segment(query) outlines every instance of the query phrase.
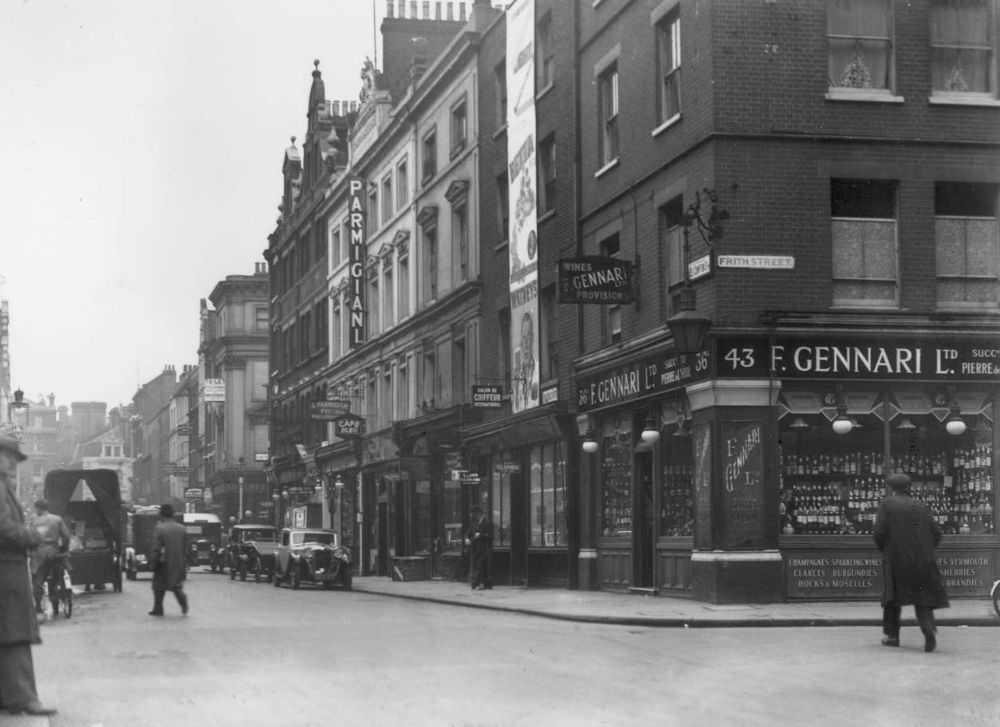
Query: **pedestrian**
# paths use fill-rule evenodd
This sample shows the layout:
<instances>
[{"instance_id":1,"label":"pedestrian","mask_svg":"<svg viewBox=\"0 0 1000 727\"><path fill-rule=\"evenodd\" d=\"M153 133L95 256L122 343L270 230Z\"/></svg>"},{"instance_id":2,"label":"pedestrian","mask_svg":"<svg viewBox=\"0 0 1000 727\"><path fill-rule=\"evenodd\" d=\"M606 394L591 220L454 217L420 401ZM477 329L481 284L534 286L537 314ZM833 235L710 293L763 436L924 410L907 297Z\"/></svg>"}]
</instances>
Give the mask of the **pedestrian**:
<instances>
[{"instance_id":1,"label":"pedestrian","mask_svg":"<svg viewBox=\"0 0 1000 727\"><path fill-rule=\"evenodd\" d=\"M164 616L163 601L167 590L172 591L181 608L183 614L187 614L189 606L187 596L182 588L186 573L185 552L185 527L175 519L172 505L166 503L160 506L160 521L154 528L150 561L153 565L152 587L154 595L154 604L149 616Z\"/></svg>"},{"instance_id":2,"label":"pedestrian","mask_svg":"<svg viewBox=\"0 0 1000 727\"><path fill-rule=\"evenodd\" d=\"M50 512L47 501L40 499L34 503L36 515L33 525L41 537L41 541L33 553L32 564L35 606L37 612L41 614L44 586L51 573L57 558L68 551L70 540L70 533L67 525L60 516Z\"/></svg>"},{"instance_id":3,"label":"pedestrian","mask_svg":"<svg viewBox=\"0 0 1000 727\"><path fill-rule=\"evenodd\" d=\"M24 514L17 499L15 487L17 464L27 458L20 450L18 440L5 433L0 433L0 708L12 714L53 715L57 710L44 707L38 699L35 681L31 645L40 643L38 624L34 609L28 551L40 543L41 537L37 530L25 524Z\"/></svg>"},{"instance_id":4,"label":"pedestrian","mask_svg":"<svg viewBox=\"0 0 1000 727\"><path fill-rule=\"evenodd\" d=\"M917 620L925 639L924 651L931 652L936 648L936 630L934 609L947 608L949 604L936 561L935 549L941 538L941 531L927 506L910 495L911 478L905 473L895 473L886 480L891 492L879 505L874 533L875 542L882 554L883 586L882 602L883 610L883 645L896 647L900 645L900 618L902 605L914 605Z\"/></svg>"},{"instance_id":5,"label":"pedestrian","mask_svg":"<svg viewBox=\"0 0 1000 727\"><path fill-rule=\"evenodd\" d=\"M470 548L470 585L473 590L483 590L492 588L490 572L490 562L492 553L493 533L493 526L482 509L476 505L471 512L473 520L473 524L467 536L467 542Z\"/></svg>"}]
</instances>

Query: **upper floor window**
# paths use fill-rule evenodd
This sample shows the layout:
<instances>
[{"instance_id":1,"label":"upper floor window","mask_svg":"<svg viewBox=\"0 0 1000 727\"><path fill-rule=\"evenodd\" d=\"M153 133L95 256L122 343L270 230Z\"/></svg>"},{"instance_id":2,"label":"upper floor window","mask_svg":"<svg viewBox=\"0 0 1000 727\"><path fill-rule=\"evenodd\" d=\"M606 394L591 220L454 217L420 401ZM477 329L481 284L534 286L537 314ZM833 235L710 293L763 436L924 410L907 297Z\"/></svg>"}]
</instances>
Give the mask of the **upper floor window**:
<instances>
[{"instance_id":1,"label":"upper floor window","mask_svg":"<svg viewBox=\"0 0 1000 727\"><path fill-rule=\"evenodd\" d=\"M422 293L421 298L425 303L436 300L438 293L438 238L437 207L429 206L421 210L418 216L421 232L420 268L421 288Z\"/></svg>"},{"instance_id":2,"label":"upper floor window","mask_svg":"<svg viewBox=\"0 0 1000 727\"><path fill-rule=\"evenodd\" d=\"M831 183L832 248L833 256L833 301L835 305L850 306L896 306L898 301L897 229L896 212L896 182L887 180L833 179Z\"/></svg>"},{"instance_id":3,"label":"upper floor window","mask_svg":"<svg viewBox=\"0 0 1000 727\"><path fill-rule=\"evenodd\" d=\"M680 195L665 203L659 210L659 222L661 258L664 262L666 267L663 277L667 284L668 289L685 281L683 242L684 228L683 199Z\"/></svg>"},{"instance_id":4,"label":"upper floor window","mask_svg":"<svg viewBox=\"0 0 1000 727\"><path fill-rule=\"evenodd\" d=\"M507 121L507 94L506 71L506 63L503 61L495 67L494 72L496 99L496 115L497 113L496 125L498 129L506 125Z\"/></svg>"},{"instance_id":5,"label":"upper floor window","mask_svg":"<svg viewBox=\"0 0 1000 727\"><path fill-rule=\"evenodd\" d=\"M422 150L422 165L421 182L425 183L434 177L437 172L437 154L436 131L437 130L433 129L423 137L421 148Z\"/></svg>"},{"instance_id":6,"label":"upper floor window","mask_svg":"<svg viewBox=\"0 0 1000 727\"><path fill-rule=\"evenodd\" d=\"M835 0L827 3L827 21L829 76L830 92L845 91L853 93L876 92L886 93L892 90L893 82L892 10L890 0Z\"/></svg>"},{"instance_id":7,"label":"upper floor window","mask_svg":"<svg viewBox=\"0 0 1000 727\"><path fill-rule=\"evenodd\" d=\"M332 267L335 268L340 265L342 258L341 235L341 227L339 223L336 223L331 226L329 231L330 237L331 261Z\"/></svg>"},{"instance_id":8,"label":"upper floor window","mask_svg":"<svg viewBox=\"0 0 1000 727\"><path fill-rule=\"evenodd\" d=\"M537 92L541 92L555 82L555 65L552 30L552 18L551 13L547 13L538 23L536 27L536 86Z\"/></svg>"},{"instance_id":9,"label":"upper floor window","mask_svg":"<svg viewBox=\"0 0 1000 727\"><path fill-rule=\"evenodd\" d=\"M367 308L366 315L368 336L373 337L381 332L380 319L379 274L379 266L377 261L368 267L367 274Z\"/></svg>"},{"instance_id":10,"label":"upper floor window","mask_svg":"<svg viewBox=\"0 0 1000 727\"><path fill-rule=\"evenodd\" d=\"M333 360L339 359L342 353L343 347L343 332L342 317L341 313L342 309L340 295L336 294L332 301L331 340L332 346L331 355Z\"/></svg>"},{"instance_id":11,"label":"upper floor window","mask_svg":"<svg viewBox=\"0 0 1000 727\"><path fill-rule=\"evenodd\" d=\"M390 173L383 177L382 181L381 200L382 207L381 214L383 222L388 222L392 217L394 211L393 206L394 201L392 191L392 174Z\"/></svg>"},{"instance_id":12,"label":"upper floor window","mask_svg":"<svg viewBox=\"0 0 1000 727\"><path fill-rule=\"evenodd\" d=\"M996 91L996 0L934 0L931 9L931 65L932 87L935 96L945 96L953 94L993 97Z\"/></svg>"},{"instance_id":13,"label":"upper floor window","mask_svg":"<svg viewBox=\"0 0 1000 727\"><path fill-rule=\"evenodd\" d=\"M410 279L410 271L408 249L408 244L405 242L397 245L397 252L398 308L398 318L401 320L409 315Z\"/></svg>"},{"instance_id":14,"label":"upper floor window","mask_svg":"<svg viewBox=\"0 0 1000 727\"><path fill-rule=\"evenodd\" d=\"M378 188L374 181L369 184L368 196L367 215L367 233L370 237L375 234L379 227Z\"/></svg>"},{"instance_id":15,"label":"upper floor window","mask_svg":"<svg viewBox=\"0 0 1000 727\"><path fill-rule=\"evenodd\" d=\"M605 345L621 342L622 332L622 305L604 305L605 315L603 335ZM600 253L602 257L619 258L621 252L619 236L615 233L600 242Z\"/></svg>"},{"instance_id":16,"label":"upper floor window","mask_svg":"<svg viewBox=\"0 0 1000 727\"><path fill-rule=\"evenodd\" d=\"M619 111L619 80L617 63L614 63L600 73L598 81L599 125L600 123L599 144L600 166L606 165L616 160L619 155L618 119Z\"/></svg>"},{"instance_id":17,"label":"upper floor window","mask_svg":"<svg viewBox=\"0 0 1000 727\"><path fill-rule=\"evenodd\" d=\"M402 210L409 200L408 189L408 168L407 159L404 158L396 164L396 210Z\"/></svg>"},{"instance_id":18,"label":"upper floor window","mask_svg":"<svg viewBox=\"0 0 1000 727\"><path fill-rule=\"evenodd\" d=\"M510 212L509 199L509 187L508 174L505 172L496 177L497 193L496 201L497 203L497 218L499 230L499 241L506 241L509 236L509 216Z\"/></svg>"},{"instance_id":19,"label":"upper floor window","mask_svg":"<svg viewBox=\"0 0 1000 727\"><path fill-rule=\"evenodd\" d=\"M658 111L657 118L658 124L663 124L680 114L680 91L681 47L679 7L675 7L656 24L657 76Z\"/></svg>"},{"instance_id":20,"label":"upper floor window","mask_svg":"<svg viewBox=\"0 0 1000 727\"><path fill-rule=\"evenodd\" d=\"M538 202L539 211L544 213L555 209L556 197L556 154L555 135L551 134L539 144L539 172L541 177L539 191L540 198Z\"/></svg>"},{"instance_id":21,"label":"upper floor window","mask_svg":"<svg viewBox=\"0 0 1000 727\"><path fill-rule=\"evenodd\" d=\"M454 106L451 111L451 155L453 156L465 148L467 140L467 104L464 98Z\"/></svg>"},{"instance_id":22,"label":"upper floor window","mask_svg":"<svg viewBox=\"0 0 1000 727\"><path fill-rule=\"evenodd\" d=\"M254 328L255 332L264 332L268 331L269 325L269 309L265 306L257 306L254 310L255 315Z\"/></svg>"},{"instance_id":23,"label":"upper floor window","mask_svg":"<svg viewBox=\"0 0 1000 727\"><path fill-rule=\"evenodd\" d=\"M935 184L935 220L937 295L938 305L944 307L996 307L998 300L998 278L1000 274L997 211L998 186L992 184L941 182Z\"/></svg>"},{"instance_id":24,"label":"upper floor window","mask_svg":"<svg viewBox=\"0 0 1000 727\"><path fill-rule=\"evenodd\" d=\"M393 269L391 257L387 257L383 259L383 275L382 290L383 298L382 307L384 328L387 330L393 326L395 322L395 288L393 276Z\"/></svg>"}]
</instances>

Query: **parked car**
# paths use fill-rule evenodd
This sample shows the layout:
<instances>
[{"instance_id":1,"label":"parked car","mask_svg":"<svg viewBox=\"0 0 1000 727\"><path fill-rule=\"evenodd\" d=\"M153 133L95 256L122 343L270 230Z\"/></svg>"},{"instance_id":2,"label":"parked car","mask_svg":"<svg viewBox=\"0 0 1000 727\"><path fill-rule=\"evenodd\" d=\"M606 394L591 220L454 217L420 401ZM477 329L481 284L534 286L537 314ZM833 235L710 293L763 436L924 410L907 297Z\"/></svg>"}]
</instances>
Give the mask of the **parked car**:
<instances>
[{"instance_id":1,"label":"parked car","mask_svg":"<svg viewBox=\"0 0 1000 727\"><path fill-rule=\"evenodd\" d=\"M184 512L180 516L186 532L185 544L187 566L211 565L213 550L218 548L221 540L222 525L218 515L211 513Z\"/></svg>"},{"instance_id":2,"label":"parked car","mask_svg":"<svg viewBox=\"0 0 1000 727\"><path fill-rule=\"evenodd\" d=\"M221 568L229 567L230 579L240 578L245 581L249 573L253 574L255 581L270 580L274 572L274 558L277 547L277 531L273 526L257 524L232 525L221 559L222 563Z\"/></svg>"},{"instance_id":3,"label":"parked car","mask_svg":"<svg viewBox=\"0 0 1000 727\"><path fill-rule=\"evenodd\" d=\"M284 582L297 589L304 582L321 583L327 588L338 584L347 591L352 589L353 568L349 550L339 545L336 531L317 528L284 528L282 532L275 559L274 585L279 586Z\"/></svg>"}]
</instances>

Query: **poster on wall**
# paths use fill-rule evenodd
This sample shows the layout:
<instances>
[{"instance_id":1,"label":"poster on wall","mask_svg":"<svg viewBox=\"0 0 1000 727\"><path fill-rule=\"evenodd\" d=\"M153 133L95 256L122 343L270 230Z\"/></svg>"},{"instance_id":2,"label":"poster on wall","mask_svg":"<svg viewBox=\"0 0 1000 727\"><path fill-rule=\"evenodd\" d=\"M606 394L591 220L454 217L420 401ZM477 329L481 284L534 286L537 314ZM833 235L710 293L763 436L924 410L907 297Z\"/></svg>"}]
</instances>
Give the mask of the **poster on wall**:
<instances>
[{"instance_id":1,"label":"poster on wall","mask_svg":"<svg viewBox=\"0 0 1000 727\"><path fill-rule=\"evenodd\" d=\"M517 0L507 10L506 58L515 60L507 63L506 80L509 100L507 118L509 200L510 207L509 266L511 345L512 412L516 413L539 405L539 331L536 146L534 37L535 27L535 0Z\"/></svg>"}]
</instances>

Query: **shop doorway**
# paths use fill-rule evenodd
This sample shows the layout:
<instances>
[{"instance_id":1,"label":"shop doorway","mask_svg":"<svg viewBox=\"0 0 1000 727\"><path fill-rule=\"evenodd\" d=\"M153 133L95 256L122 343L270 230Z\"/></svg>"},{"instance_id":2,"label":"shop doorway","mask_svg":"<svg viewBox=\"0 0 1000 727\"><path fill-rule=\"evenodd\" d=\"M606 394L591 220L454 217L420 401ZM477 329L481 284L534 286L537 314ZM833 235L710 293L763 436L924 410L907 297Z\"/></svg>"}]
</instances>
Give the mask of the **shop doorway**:
<instances>
[{"instance_id":1,"label":"shop doorway","mask_svg":"<svg viewBox=\"0 0 1000 727\"><path fill-rule=\"evenodd\" d=\"M636 452L634 466L634 478L635 486L633 508L633 540L632 545L633 561L632 587L650 589L655 588L654 569L654 521L653 492L653 460L652 451Z\"/></svg>"}]
</instances>

